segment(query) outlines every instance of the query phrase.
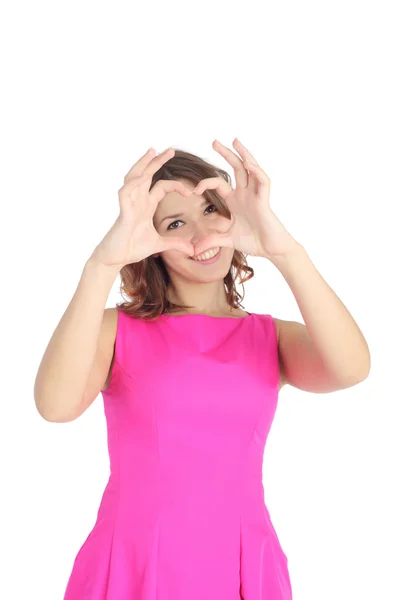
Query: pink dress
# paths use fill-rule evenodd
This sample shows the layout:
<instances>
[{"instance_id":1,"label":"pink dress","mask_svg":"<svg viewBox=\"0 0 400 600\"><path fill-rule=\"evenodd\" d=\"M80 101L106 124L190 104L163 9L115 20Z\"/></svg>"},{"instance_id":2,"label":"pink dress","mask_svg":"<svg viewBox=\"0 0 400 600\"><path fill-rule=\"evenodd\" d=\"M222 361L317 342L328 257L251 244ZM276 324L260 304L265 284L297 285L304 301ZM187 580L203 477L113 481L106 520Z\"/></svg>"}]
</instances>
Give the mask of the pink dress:
<instances>
[{"instance_id":1,"label":"pink dress","mask_svg":"<svg viewBox=\"0 0 400 600\"><path fill-rule=\"evenodd\" d=\"M278 402L279 380L278 346L274 321L270 315L252 313L245 317L215 317L199 314L163 315L155 322L146 322L119 311L114 362L109 387L102 393L107 424L110 476L102 497L94 526L76 555L63 600L292 600L287 558L280 544L265 503L262 479L263 453Z\"/></svg>"}]
</instances>

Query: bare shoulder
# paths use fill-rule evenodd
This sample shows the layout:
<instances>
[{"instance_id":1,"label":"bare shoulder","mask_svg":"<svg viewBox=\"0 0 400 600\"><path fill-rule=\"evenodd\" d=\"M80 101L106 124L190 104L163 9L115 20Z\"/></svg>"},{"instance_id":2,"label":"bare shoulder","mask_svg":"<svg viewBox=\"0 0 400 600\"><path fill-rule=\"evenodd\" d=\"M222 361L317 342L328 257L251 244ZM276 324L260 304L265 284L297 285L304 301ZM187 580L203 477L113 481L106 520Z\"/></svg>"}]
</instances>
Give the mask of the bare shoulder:
<instances>
[{"instance_id":1,"label":"bare shoulder","mask_svg":"<svg viewBox=\"0 0 400 600\"><path fill-rule=\"evenodd\" d=\"M272 317L274 321L276 330L278 347L279 360L280 370L280 379L279 390L287 383L284 377L283 370L283 366L280 353L279 350L279 342L280 326L282 322L280 319Z\"/></svg>"},{"instance_id":2,"label":"bare shoulder","mask_svg":"<svg viewBox=\"0 0 400 600\"><path fill-rule=\"evenodd\" d=\"M104 314L103 321L104 332L113 348L115 342L117 330L118 318L118 309L115 307L105 308Z\"/></svg>"},{"instance_id":3,"label":"bare shoulder","mask_svg":"<svg viewBox=\"0 0 400 600\"><path fill-rule=\"evenodd\" d=\"M115 345L118 320L118 309L114 307L104 309L103 321L99 341L99 352L102 356L104 360L104 364L108 366L106 380L102 389L103 391L108 385L113 365L115 350Z\"/></svg>"},{"instance_id":4,"label":"bare shoulder","mask_svg":"<svg viewBox=\"0 0 400 600\"><path fill-rule=\"evenodd\" d=\"M277 318L273 317L272 317L274 321L276 330L277 337L278 343L279 345L279 340L280 328L283 321Z\"/></svg>"},{"instance_id":5,"label":"bare shoulder","mask_svg":"<svg viewBox=\"0 0 400 600\"><path fill-rule=\"evenodd\" d=\"M97 345L94 363L90 372L84 393L81 413L85 411L98 395L102 391L108 386L111 371L113 366L115 345L118 317L118 309L114 307L104 309L101 324Z\"/></svg>"},{"instance_id":6,"label":"bare shoulder","mask_svg":"<svg viewBox=\"0 0 400 600\"><path fill-rule=\"evenodd\" d=\"M100 350L105 354L108 355L112 354L116 337L118 318L118 312L117 308L111 307L113 308L106 308L104 311L100 334L99 343Z\"/></svg>"},{"instance_id":7,"label":"bare shoulder","mask_svg":"<svg viewBox=\"0 0 400 600\"><path fill-rule=\"evenodd\" d=\"M106 308L104 311L104 324L105 324L107 328L113 329L115 326L115 331L116 333L116 329L118 320L118 310L115 306L110 308Z\"/></svg>"}]
</instances>

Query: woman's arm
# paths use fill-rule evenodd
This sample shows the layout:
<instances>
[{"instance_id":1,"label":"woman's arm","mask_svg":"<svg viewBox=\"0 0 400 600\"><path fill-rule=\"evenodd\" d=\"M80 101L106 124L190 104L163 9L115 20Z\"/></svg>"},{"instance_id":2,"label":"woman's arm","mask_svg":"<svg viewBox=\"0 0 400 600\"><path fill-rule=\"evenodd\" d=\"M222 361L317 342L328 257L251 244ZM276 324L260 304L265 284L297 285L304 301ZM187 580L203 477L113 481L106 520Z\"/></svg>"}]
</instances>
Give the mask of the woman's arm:
<instances>
[{"instance_id":1,"label":"woman's arm","mask_svg":"<svg viewBox=\"0 0 400 600\"><path fill-rule=\"evenodd\" d=\"M284 382L304 390L326 392L351 386L362 381L368 376L370 369L370 352L365 338L348 310L320 274L312 262L303 246L296 243L288 253L272 260L287 282L295 297L304 321L305 325L296 322L284 321L279 322L279 342L280 356L283 366Z\"/></svg>"},{"instance_id":2,"label":"woman's arm","mask_svg":"<svg viewBox=\"0 0 400 600\"><path fill-rule=\"evenodd\" d=\"M107 267L90 256L84 267L79 283L70 303L55 330L48 344L39 367L34 386L34 396L37 410L45 420L60 422L72 420L78 412L83 399L86 386L96 354L97 346L106 304L110 290L119 271L118 267Z\"/></svg>"}]
</instances>

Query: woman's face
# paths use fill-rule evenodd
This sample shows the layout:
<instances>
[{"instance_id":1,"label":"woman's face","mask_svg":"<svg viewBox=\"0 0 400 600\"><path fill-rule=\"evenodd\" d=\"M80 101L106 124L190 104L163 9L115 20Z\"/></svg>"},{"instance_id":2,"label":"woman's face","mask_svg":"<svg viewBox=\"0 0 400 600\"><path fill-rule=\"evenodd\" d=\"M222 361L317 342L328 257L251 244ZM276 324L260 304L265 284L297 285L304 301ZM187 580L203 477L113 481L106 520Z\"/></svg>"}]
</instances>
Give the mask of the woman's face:
<instances>
[{"instance_id":1,"label":"woman's face","mask_svg":"<svg viewBox=\"0 0 400 600\"><path fill-rule=\"evenodd\" d=\"M161 237L179 236L185 239L194 246L203 238L215 232L222 227L226 229L229 225L226 218L218 212L215 205L205 199L205 195L184 197L175 191L166 195L157 206L153 221L155 229ZM209 282L223 279L229 271L234 253L234 248L222 247L220 254L216 261L209 264L194 260L184 253L178 250L169 250L159 253L172 280L174 272L187 280L199 282ZM181 179L187 189L192 190L196 187L191 182Z\"/></svg>"}]
</instances>

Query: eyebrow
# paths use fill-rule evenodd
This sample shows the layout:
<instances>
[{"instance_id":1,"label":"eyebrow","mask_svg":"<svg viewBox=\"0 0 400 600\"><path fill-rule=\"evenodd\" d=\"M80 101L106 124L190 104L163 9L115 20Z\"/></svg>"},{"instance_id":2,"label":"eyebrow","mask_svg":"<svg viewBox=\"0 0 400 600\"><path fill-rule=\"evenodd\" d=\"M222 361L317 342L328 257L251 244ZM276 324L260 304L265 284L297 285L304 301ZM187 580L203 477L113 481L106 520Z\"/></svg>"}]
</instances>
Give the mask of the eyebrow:
<instances>
[{"instance_id":1,"label":"eyebrow","mask_svg":"<svg viewBox=\"0 0 400 600\"><path fill-rule=\"evenodd\" d=\"M162 222L167 219L175 219L181 216L184 216L184 213L180 212L182 213L178 213L171 215L163 217L159 223L160 226ZM210 203L210 201L206 199L202 201L201 207L203 207L205 205Z\"/></svg>"}]
</instances>

